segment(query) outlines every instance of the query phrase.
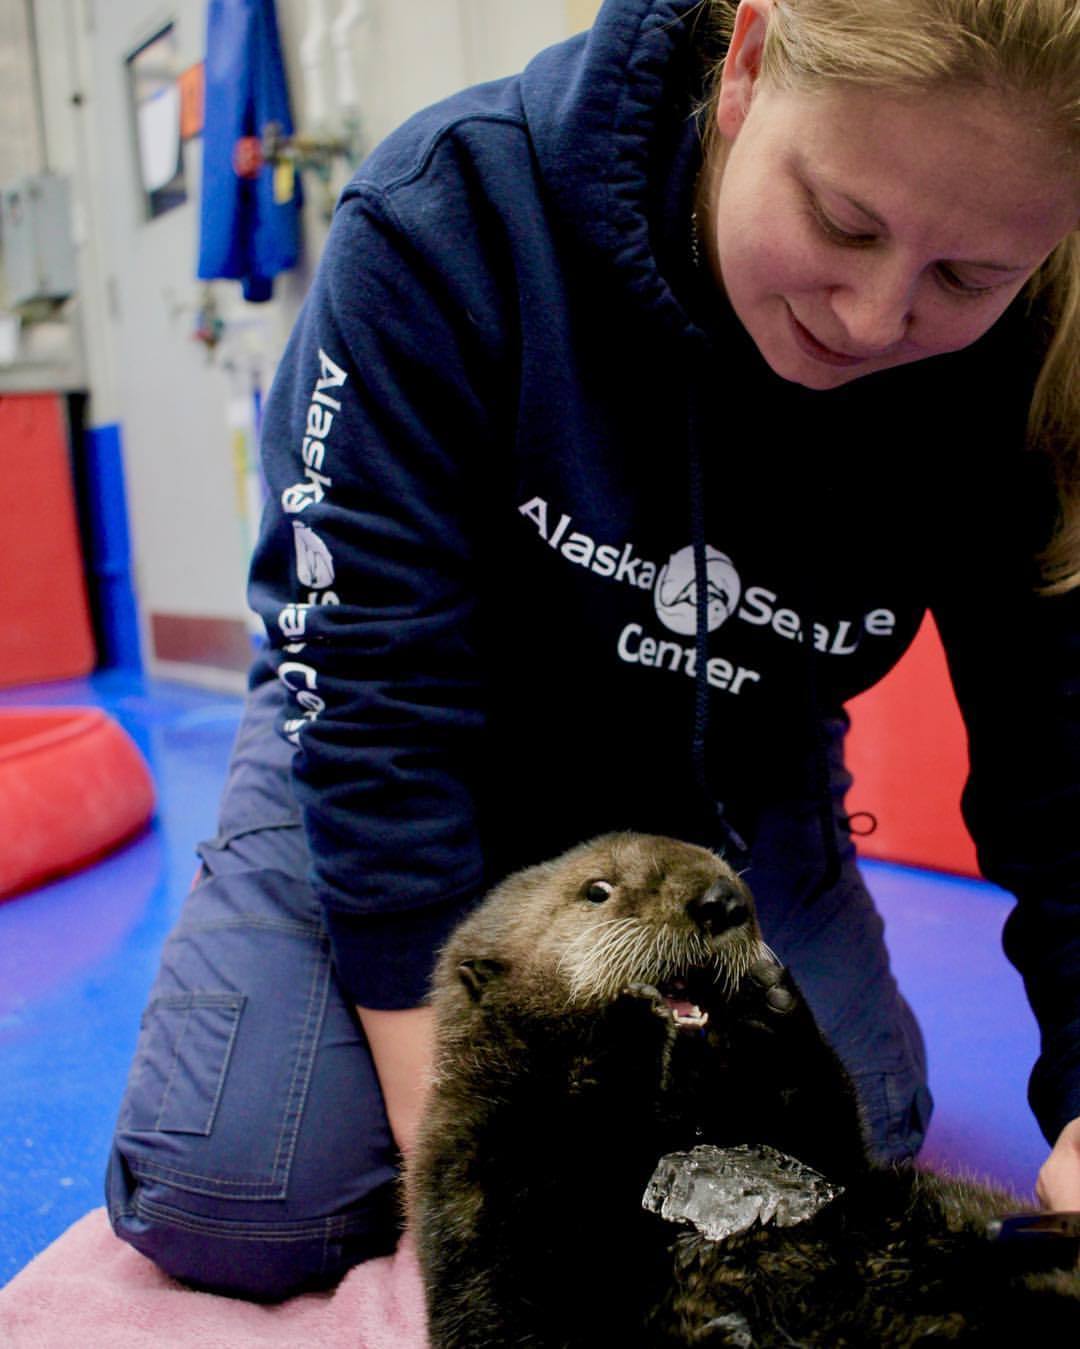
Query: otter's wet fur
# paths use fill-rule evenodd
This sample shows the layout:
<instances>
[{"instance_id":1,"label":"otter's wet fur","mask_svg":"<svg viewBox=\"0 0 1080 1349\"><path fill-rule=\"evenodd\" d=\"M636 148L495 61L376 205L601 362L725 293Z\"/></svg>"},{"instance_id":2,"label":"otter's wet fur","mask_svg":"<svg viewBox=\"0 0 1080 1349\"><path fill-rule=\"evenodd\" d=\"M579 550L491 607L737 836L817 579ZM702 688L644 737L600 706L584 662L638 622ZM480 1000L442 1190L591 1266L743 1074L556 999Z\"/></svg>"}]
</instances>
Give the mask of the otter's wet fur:
<instances>
[{"instance_id":1,"label":"otter's wet fur","mask_svg":"<svg viewBox=\"0 0 1080 1349\"><path fill-rule=\"evenodd\" d=\"M1014 1196L909 1169L870 1165L853 1087L791 980L760 939L749 890L722 860L706 850L664 838L623 834L603 837L509 878L458 928L440 957L432 996L437 1015L436 1081L406 1181L409 1213L425 1281L432 1344L438 1349L661 1349L678 1346L910 1346L942 1342L997 1343L1022 1334L1077 1336L1080 1325L1080 1275L1024 1272L984 1237L987 1220L1019 1206ZM795 1228L759 1227L715 1243L642 1209L642 1194L660 1156L702 1144L770 1143L846 1187L843 1196Z\"/></svg>"}]
</instances>

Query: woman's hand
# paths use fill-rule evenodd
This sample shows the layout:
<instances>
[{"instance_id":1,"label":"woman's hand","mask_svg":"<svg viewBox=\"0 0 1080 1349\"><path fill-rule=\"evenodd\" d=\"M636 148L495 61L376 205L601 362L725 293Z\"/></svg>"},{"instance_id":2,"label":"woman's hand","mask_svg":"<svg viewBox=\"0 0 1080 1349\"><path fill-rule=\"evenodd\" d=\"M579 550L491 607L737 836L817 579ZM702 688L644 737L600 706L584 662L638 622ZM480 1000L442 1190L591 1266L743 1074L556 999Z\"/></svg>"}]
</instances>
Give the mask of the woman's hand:
<instances>
[{"instance_id":1,"label":"woman's hand","mask_svg":"<svg viewBox=\"0 0 1080 1349\"><path fill-rule=\"evenodd\" d=\"M1049 1156L1040 1171L1036 1185L1036 1196L1045 1209L1080 1211L1080 1117L1074 1119L1063 1128Z\"/></svg>"}]
</instances>

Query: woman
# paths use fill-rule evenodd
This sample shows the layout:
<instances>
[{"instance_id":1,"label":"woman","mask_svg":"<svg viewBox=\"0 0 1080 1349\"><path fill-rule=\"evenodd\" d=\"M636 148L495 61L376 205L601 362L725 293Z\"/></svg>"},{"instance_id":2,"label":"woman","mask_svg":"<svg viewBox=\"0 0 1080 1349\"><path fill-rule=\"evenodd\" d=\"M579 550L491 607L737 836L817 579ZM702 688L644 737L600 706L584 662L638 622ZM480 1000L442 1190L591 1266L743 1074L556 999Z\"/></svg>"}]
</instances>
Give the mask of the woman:
<instances>
[{"instance_id":1,"label":"woman","mask_svg":"<svg viewBox=\"0 0 1080 1349\"><path fill-rule=\"evenodd\" d=\"M423 998L435 948L499 876L608 828L636 828L706 842L748 868L767 938L792 970L858 1085L877 1155L908 1158L922 1142L930 1108L921 1035L890 974L879 919L857 873L844 807L843 703L893 666L932 607L971 734L973 772L964 803L986 873L1019 897L1006 937L1044 1031L1031 1100L1054 1151L1041 1177L1045 1203L1080 1208L1080 867L1075 842L1080 732L1077 710L1077 414L1080 20L1070 0L742 0L729 41L721 0L607 0L592 33L541 54L520 77L469 91L413 119L374 153L343 195L318 276L273 388L263 444L271 499L254 565L251 595L268 628L215 840L201 849L205 872L167 946L119 1124L108 1184L114 1227L172 1273L205 1286L269 1298L324 1281L395 1241L395 1144L407 1152L423 1092L431 1032Z\"/></svg>"}]
</instances>

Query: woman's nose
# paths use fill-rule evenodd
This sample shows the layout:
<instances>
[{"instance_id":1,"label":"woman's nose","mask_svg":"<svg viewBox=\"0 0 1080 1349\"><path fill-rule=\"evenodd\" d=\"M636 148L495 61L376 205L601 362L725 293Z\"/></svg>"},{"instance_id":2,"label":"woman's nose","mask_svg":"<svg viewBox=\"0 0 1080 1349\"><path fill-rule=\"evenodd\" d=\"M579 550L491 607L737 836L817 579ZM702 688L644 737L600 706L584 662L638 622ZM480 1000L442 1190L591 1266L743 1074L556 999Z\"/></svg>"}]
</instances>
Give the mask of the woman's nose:
<instances>
[{"instance_id":1,"label":"woman's nose","mask_svg":"<svg viewBox=\"0 0 1080 1349\"><path fill-rule=\"evenodd\" d=\"M854 355L870 356L883 353L896 346L904 337L911 323L914 286L906 276L877 269L868 269L865 273L853 277L845 284L835 286L830 293L831 307L846 337L844 350Z\"/></svg>"}]
</instances>

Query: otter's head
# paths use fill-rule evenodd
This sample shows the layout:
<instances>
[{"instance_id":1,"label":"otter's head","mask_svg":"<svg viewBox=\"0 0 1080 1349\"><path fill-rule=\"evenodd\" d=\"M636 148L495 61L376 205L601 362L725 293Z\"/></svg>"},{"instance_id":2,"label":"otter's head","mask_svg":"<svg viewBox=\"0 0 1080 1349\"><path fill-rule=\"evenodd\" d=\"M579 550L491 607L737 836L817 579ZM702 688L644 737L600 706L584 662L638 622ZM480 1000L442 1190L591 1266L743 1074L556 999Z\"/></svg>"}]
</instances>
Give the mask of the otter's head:
<instances>
[{"instance_id":1,"label":"otter's head","mask_svg":"<svg viewBox=\"0 0 1080 1349\"><path fill-rule=\"evenodd\" d=\"M753 963L769 956L760 936L749 891L727 863L706 849L663 837L625 833L601 836L542 865L526 869L503 882L459 928L443 953L436 982L436 997L481 1000L492 994L549 1010L589 1010L614 1000L631 985L649 984L661 991L679 1025L702 1026L710 1009L729 997Z\"/></svg>"}]
</instances>

